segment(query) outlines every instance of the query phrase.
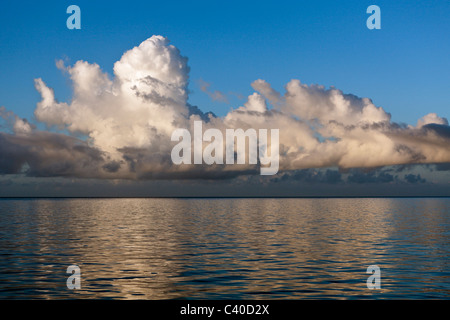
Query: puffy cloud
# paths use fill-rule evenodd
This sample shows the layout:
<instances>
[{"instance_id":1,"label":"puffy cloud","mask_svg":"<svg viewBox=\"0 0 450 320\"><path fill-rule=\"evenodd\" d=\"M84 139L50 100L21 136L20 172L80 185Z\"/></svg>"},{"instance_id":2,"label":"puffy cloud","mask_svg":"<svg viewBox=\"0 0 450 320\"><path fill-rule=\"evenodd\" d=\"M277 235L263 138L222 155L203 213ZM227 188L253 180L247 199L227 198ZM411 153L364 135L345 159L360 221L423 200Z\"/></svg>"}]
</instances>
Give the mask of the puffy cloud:
<instances>
[{"instance_id":1,"label":"puffy cloud","mask_svg":"<svg viewBox=\"0 0 450 320\"><path fill-rule=\"evenodd\" d=\"M227 128L280 129L280 170L290 171L318 168L370 168L394 165L423 164L444 164L450 162L450 128L446 119L431 113L419 120L416 127L401 125L391 122L391 115L368 99L345 93L333 87L328 89L319 85L307 85L292 79L285 87L285 93L276 92L265 80L259 79L251 84L255 92L249 96L244 105L232 110L225 117L217 117L211 113L205 113L188 103L189 68L186 57L164 37L153 36L127 52L115 63L113 75L108 75L97 64L79 60L72 66L65 66L62 61L57 61L57 67L67 73L73 83L73 96L70 102L58 102L53 91L41 78L35 80L35 87L42 97L35 110L35 118L49 127L48 131L41 131L27 121L0 107L0 116L10 125L10 133L3 132L0 136L0 173L25 173L36 176L68 176L100 178L157 179L182 178L197 178L218 179L258 173L259 169L254 165L173 165L170 156L172 147L171 134L177 128L186 128L193 132L193 121L202 120L204 130L214 127L224 132ZM297 178L337 183L343 181L338 171L326 171L315 176L309 171L300 171ZM354 173L347 179L355 182L375 180L373 176ZM218 95L209 90L209 84L205 82L200 84L205 92L219 99ZM408 176L407 181L421 181L421 177ZM389 182L391 175L387 173L379 178Z\"/></svg>"},{"instance_id":2,"label":"puffy cloud","mask_svg":"<svg viewBox=\"0 0 450 320\"><path fill-rule=\"evenodd\" d=\"M266 101L262 96L257 93L254 93L248 97L248 101L245 105L245 109L250 111L265 112L267 109Z\"/></svg>"},{"instance_id":3,"label":"puffy cloud","mask_svg":"<svg viewBox=\"0 0 450 320\"><path fill-rule=\"evenodd\" d=\"M344 94L339 90L334 88L328 89L322 86L316 85L309 86L301 83L299 80L293 80L287 83L284 109L291 114L301 119L309 121L317 120L322 124L328 124L331 120L346 125L359 125L390 121L390 115L381 108L374 106L370 99L366 98L361 98L348 94Z\"/></svg>"},{"instance_id":4,"label":"puffy cloud","mask_svg":"<svg viewBox=\"0 0 450 320\"><path fill-rule=\"evenodd\" d=\"M7 123L7 127L12 131L17 134L29 134L35 127L35 126L29 123L27 119L22 119L20 118L12 112L11 111L7 111L5 107L1 106L3 107L0 107L0 118L4 119Z\"/></svg>"},{"instance_id":5,"label":"puffy cloud","mask_svg":"<svg viewBox=\"0 0 450 320\"><path fill-rule=\"evenodd\" d=\"M71 132L86 134L94 146L118 156L117 149L127 147L145 148L150 146L159 134L170 135L175 126L183 125L188 115L187 96L188 72L187 59L181 56L179 50L169 44L168 40L160 36L153 36L134 48L126 52L114 66L114 80L109 79L108 75L102 71L98 65L82 61L77 61L73 67L65 67L59 61L58 66L68 72L73 84L73 98L70 104L55 101L53 90L47 87L41 78L35 81L36 87L43 99L38 103L35 113L37 119L47 124L65 128Z\"/></svg>"},{"instance_id":6,"label":"puffy cloud","mask_svg":"<svg viewBox=\"0 0 450 320\"><path fill-rule=\"evenodd\" d=\"M428 124L435 124L448 125L449 124L447 119L439 117L436 113L430 113L418 120L417 125L418 128L422 127Z\"/></svg>"},{"instance_id":7,"label":"puffy cloud","mask_svg":"<svg viewBox=\"0 0 450 320\"><path fill-rule=\"evenodd\" d=\"M282 102L281 95L275 90L265 81L261 79L257 79L259 80L254 81L251 85L253 89L261 93L272 105L277 106Z\"/></svg>"}]
</instances>

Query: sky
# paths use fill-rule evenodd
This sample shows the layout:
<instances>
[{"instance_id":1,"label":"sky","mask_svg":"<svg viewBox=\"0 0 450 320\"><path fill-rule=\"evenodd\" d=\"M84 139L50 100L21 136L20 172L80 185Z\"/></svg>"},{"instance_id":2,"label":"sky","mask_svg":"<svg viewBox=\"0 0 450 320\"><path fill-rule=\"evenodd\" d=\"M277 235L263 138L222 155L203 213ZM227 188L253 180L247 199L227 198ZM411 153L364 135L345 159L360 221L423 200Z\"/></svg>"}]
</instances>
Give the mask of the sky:
<instances>
[{"instance_id":1,"label":"sky","mask_svg":"<svg viewBox=\"0 0 450 320\"><path fill-rule=\"evenodd\" d=\"M0 126L0 196L67 195L147 196L272 195L282 196L383 195L450 195L449 165L450 47L450 3L446 1L345 1L78 1L48 1L41 3L23 1L4 4L0 13ZM204 121L204 127L224 129L233 127L280 129L280 170L275 176L261 177L250 165L228 169L206 166L175 167L170 161L170 133L178 126L190 127L195 119ZM73 3L81 8L81 30L68 30L66 8ZM366 8L374 3L381 8L381 30L368 30Z\"/></svg>"}]
</instances>

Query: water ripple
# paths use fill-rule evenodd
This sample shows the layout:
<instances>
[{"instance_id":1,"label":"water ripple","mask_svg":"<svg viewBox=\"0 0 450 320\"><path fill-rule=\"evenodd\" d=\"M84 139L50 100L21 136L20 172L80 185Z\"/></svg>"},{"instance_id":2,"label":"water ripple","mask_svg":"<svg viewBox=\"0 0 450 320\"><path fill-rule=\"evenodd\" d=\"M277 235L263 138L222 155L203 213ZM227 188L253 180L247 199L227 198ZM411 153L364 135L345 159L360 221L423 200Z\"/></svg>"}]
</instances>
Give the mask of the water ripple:
<instances>
[{"instance_id":1,"label":"water ripple","mask_svg":"<svg viewBox=\"0 0 450 320\"><path fill-rule=\"evenodd\" d=\"M450 198L430 199L25 199L0 199L0 299L50 299L73 298L130 299L299 299L446 298L450 296L449 248L450 236ZM81 290L70 290L66 288L67 267L74 264L81 268ZM374 263L381 268L381 290L368 290L366 268Z\"/></svg>"}]
</instances>

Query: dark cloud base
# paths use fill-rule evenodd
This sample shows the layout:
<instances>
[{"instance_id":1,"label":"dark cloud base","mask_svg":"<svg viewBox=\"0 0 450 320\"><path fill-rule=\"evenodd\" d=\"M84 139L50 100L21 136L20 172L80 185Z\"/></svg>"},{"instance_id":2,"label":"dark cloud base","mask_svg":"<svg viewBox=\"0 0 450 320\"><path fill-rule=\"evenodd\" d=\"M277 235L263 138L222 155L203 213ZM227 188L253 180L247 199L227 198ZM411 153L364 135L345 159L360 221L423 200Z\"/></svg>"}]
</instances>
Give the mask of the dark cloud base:
<instances>
[{"instance_id":1,"label":"dark cloud base","mask_svg":"<svg viewBox=\"0 0 450 320\"><path fill-rule=\"evenodd\" d=\"M387 167L370 170L364 169L353 169L345 171L340 171L335 168L298 170L290 172L282 172L275 176L260 176L252 174L228 179L218 179L212 176L210 179L144 180L83 179L39 177L28 177L22 174L0 176L0 197L425 197L439 196L450 197L450 185L447 181L450 176L450 171L442 172L443 176L440 181L430 181L422 177L420 172L424 173L433 169L429 166L414 166L406 168L399 166Z\"/></svg>"}]
</instances>

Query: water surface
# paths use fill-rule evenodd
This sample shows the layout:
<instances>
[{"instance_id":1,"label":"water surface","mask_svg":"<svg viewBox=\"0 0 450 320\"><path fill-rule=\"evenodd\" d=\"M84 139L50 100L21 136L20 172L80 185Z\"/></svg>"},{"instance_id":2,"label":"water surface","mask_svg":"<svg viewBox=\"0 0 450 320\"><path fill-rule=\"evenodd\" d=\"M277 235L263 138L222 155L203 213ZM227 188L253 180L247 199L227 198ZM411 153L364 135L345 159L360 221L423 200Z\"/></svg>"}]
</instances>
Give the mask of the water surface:
<instances>
[{"instance_id":1,"label":"water surface","mask_svg":"<svg viewBox=\"0 0 450 320\"><path fill-rule=\"evenodd\" d=\"M0 199L0 299L58 299L65 298L162 299L186 298L193 299L370 299L376 298L446 299L450 297L449 247L450 241L450 198L400 198L340 199ZM81 290L69 290L66 286L66 268L71 265L78 265L81 270ZM369 290L366 285L368 265L378 265L381 270L381 290Z\"/></svg>"}]
</instances>

